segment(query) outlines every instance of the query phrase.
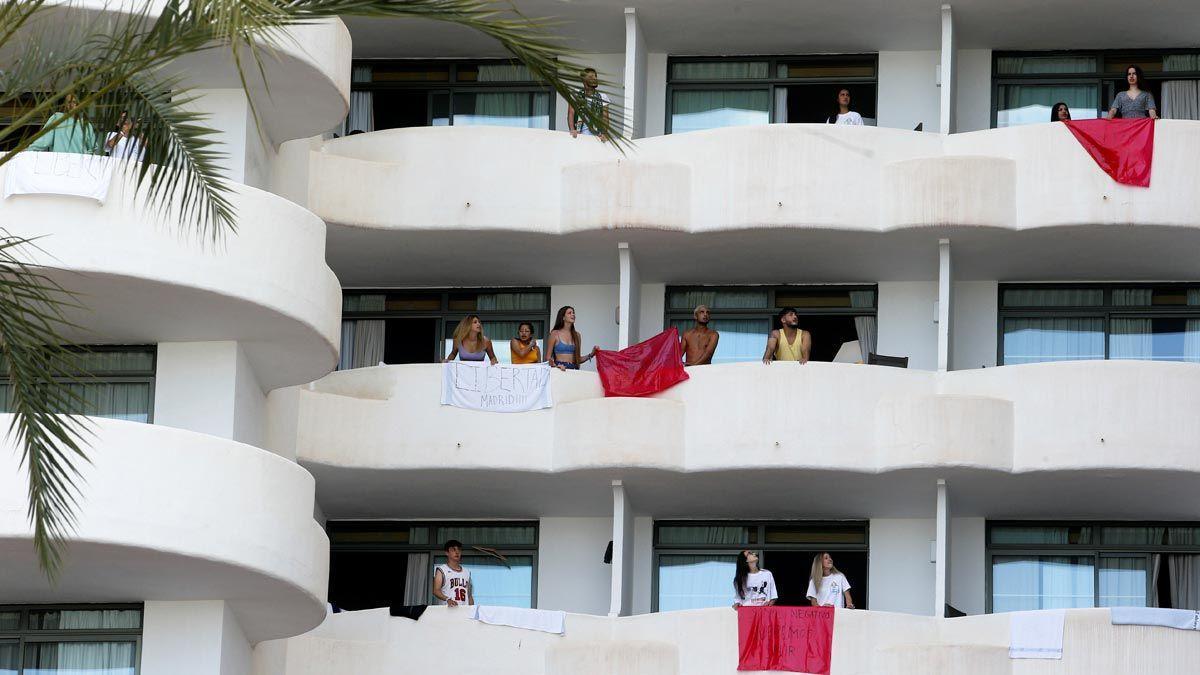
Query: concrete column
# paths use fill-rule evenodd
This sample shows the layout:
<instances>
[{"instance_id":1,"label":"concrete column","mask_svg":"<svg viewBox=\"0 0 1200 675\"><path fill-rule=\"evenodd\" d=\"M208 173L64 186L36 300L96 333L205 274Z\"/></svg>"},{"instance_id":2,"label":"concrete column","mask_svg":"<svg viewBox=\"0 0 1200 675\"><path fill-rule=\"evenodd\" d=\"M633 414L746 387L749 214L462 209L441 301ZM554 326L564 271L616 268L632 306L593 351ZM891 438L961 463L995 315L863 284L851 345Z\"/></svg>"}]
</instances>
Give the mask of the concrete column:
<instances>
[{"instance_id":1,"label":"concrete column","mask_svg":"<svg viewBox=\"0 0 1200 675\"><path fill-rule=\"evenodd\" d=\"M953 286L950 239L939 239L938 297L937 314L938 331L937 368L940 373L948 370L951 363L952 355L951 330L952 324Z\"/></svg>"},{"instance_id":2,"label":"concrete column","mask_svg":"<svg viewBox=\"0 0 1200 675\"><path fill-rule=\"evenodd\" d=\"M945 607L950 597L950 511L948 489L945 479L938 479L937 485L935 554L934 617L945 617Z\"/></svg>"},{"instance_id":3,"label":"concrete column","mask_svg":"<svg viewBox=\"0 0 1200 675\"><path fill-rule=\"evenodd\" d=\"M637 267L628 243L618 243L619 255L619 281L618 348L623 349L639 341L639 326L641 287Z\"/></svg>"},{"instance_id":4,"label":"concrete column","mask_svg":"<svg viewBox=\"0 0 1200 675\"><path fill-rule=\"evenodd\" d=\"M163 602L147 601L144 606L144 620L140 674L145 675L248 675L252 665L251 647L232 611L224 601L201 601Z\"/></svg>"},{"instance_id":5,"label":"concrete column","mask_svg":"<svg viewBox=\"0 0 1200 675\"><path fill-rule=\"evenodd\" d=\"M647 51L644 37L635 8L629 7L624 9L625 17L624 115L623 119L624 135L629 138L641 138L645 137L646 98L648 69L647 64Z\"/></svg>"},{"instance_id":6,"label":"concrete column","mask_svg":"<svg viewBox=\"0 0 1200 675\"><path fill-rule=\"evenodd\" d=\"M608 615L611 617L631 615L632 611L634 532L634 520L632 506L621 480L612 480L613 502L612 539L613 543L610 609Z\"/></svg>"},{"instance_id":7,"label":"concrete column","mask_svg":"<svg viewBox=\"0 0 1200 675\"><path fill-rule=\"evenodd\" d=\"M206 124L216 130L217 150L225 154L215 162L229 180L260 188L269 188L271 181L271 170L277 151L272 141L262 135L249 100L242 89L210 89L191 91L190 95L195 97L190 107L207 115Z\"/></svg>"},{"instance_id":8,"label":"concrete column","mask_svg":"<svg viewBox=\"0 0 1200 675\"><path fill-rule=\"evenodd\" d=\"M154 423L191 430L262 447L266 444L266 397L240 344L233 341L159 343L158 347L154 395Z\"/></svg>"},{"instance_id":9,"label":"concrete column","mask_svg":"<svg viewBox=\"0 0 1200 675\"><path fill-rule=\"evenodd\" d=\"M954 25L951 5L944 3L941 7L941 44L940 67L940 96L939 129L942 134L954 133L956 129L956 119L954 102L956 98L956 45L954 33Z\"/></svg>"}]
</instances>

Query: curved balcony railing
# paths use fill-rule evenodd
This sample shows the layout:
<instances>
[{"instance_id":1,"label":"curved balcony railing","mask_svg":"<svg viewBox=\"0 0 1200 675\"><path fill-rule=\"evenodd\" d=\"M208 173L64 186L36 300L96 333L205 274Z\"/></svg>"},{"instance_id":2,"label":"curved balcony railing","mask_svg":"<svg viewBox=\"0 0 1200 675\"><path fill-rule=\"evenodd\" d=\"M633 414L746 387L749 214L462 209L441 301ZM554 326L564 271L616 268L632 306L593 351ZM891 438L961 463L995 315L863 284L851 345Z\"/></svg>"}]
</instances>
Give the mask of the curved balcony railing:
<instances>
[{"instance_id":1,"label":"curved balcony railing","mask_svg":"<svg viewBox=\"0 0 1200 675\"><path fill-rule=\"evenodd\" d=\"M581 672L618 672L628 675L683 673L690 675L723 675L736 672L738 660L738 614L727 608L682 611L615 618L571 614L566 616L566 636L495 626L483 626L463 619L464 610L436 607L428 609L419 622L397 622L385 609L333 614L316 631L270 646L285 653L286 666L274 675L322 675L335 658L339 668L363 675L380 675L400 671L435 672L445 655L468 640L475 651L487 654L491 672L565 675ZM831 668L832 673L885 673L934 675L1015 673L1009 653L1011 615L997 614L945 619L864 610L838 611L833 632ZM1192 632L1160 627L1112 626L1109 609L1066 609L1062 657L1054 662L1055 672L1079 674L1129 672L1183 673L1200 639Z\"/></svg>"},{"instance_id":2,"label":"curved balcony railing","mask_svg":"<svg viewBox=\"0 0 1200 675\"><path fill-rule=\"evenodd\" d=\"M268 452L225 439L167 427L95 418L91 420L94 435L87 440L89 463L78 463L80 492L77 527L70 539L62 576L53 586L46 581L36 562L26 510L25 470L18 468L19 450L9 441L0 446L0 556L5 572L0 577L0 596L10 603L123 602L134 600L229 600L250 642L299 634L319 624L324 616L329 544L321 526L313 519L314 480L302 467ZM7 429L12 416L0 414L0 423Z\"/></svg>"},{"instance_id":3,"label":"curved balcony railing","mask_svg":"<svg viewBox=\"0 0 1200 675\"><path fill-rule=\"evenodd\" d=\"M1038 364L941 373L847 364L730 364L689 369L690 379L652 398L605 398L595 373L552 373L554 408L510 414L480 412L439 405L441 371L438 365L388 366L336 372L312 384L272 393L272 415L293 422L275 437L276 449L311 465L378 470L438 469L451 454L457 470L565 472L598 468L653 469L681 472L744 470L814 470L872 474L911 469L957 469L1012 473L1110 470L1200 472L1200 419L1191 413L1200 403L1200 365L1129 361L1087 361Z\"/></svg>"},{"instance_id":4,"label":"curved balcony railing","mask_svg":"<svg viewBox=\"0 0 1200 675\"><path fill-rule=\"evenodd\" d=\"M84 197L21 193L0 201L0 219L10 234L36 240L36 246L24 249L29 262L47 266L49 275L67 289L78 293L84 309L70 315L84 329L67 337L89 343L152 343L176 341L234 340L242 343L265 389L296 384L324 375L335 366L340 335L340 283L325 263L325 225L317 216L276 195L235 183L231 200L237 212L236 229L216 245L184 229L176 212L151 209L134 187L133 178L117 168L103 205ZM15 166L12 162L0 168L0 183Z\"/></svg>"},{"instance_id":5,"label":"curved balcony railing","mask_svg":"<svg viewBox=\"0 0 1200 675\"><path fill-rule=\"evenodd\" d=\"M881 128L820 125L775 125L721 129L637 140L625 155L590 138L571 139L566 133L522 129L459 127L390 130L323 142L307 141L286 145L279 157L277 191L307 205L329 223L382 230L487 230L558 234L617 228L639 228L698 233L764 228L813 228L862 232L882 232L932 226L959 226L1009 229L1118 224L1195 227L1200 221L1200 195L1193 188L1199 175L1193 158L1200 152L1200 122L1158 121L1151 187L1124 187L1106 176L1062 124L1044 124L944 136Z\"/></svg>"}]
</instances>

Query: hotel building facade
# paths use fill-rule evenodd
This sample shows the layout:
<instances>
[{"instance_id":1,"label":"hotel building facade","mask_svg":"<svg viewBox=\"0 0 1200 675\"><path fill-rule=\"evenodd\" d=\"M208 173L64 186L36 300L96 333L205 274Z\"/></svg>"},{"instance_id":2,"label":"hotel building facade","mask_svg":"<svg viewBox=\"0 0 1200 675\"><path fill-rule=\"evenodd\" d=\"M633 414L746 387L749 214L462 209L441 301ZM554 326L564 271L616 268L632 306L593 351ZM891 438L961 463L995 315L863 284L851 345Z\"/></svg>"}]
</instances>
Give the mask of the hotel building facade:
<instances>
[{"instance_id":1,"label":"hotel building facade","mask_svg":"<svg viewBox=\"0 0 1200 675\"><path fill-rule=\"evenodd\" d=\"M696 2L518 1L522 13L563 18L557 30L599 74L628 147L568 135L567 104L487 40L463 28L420 21L349 19L297 27L266 66L270 89L240 90L229 64L207 58L185 66L225 146L239 231L218 248L180 234L177 214L153 212L120 175L103 205L75 197L13 195L0 203L5 228L39 240L55 280L84 294L77 341L89 343L94 431L76 531L61 580L47 584L33 554L17 446L0 457L0 674L100 672L116 675L295 675L413 673L734 673L737 662L732 563L742 549L760 550L786 604L803 604L812 555L828 550L851 583L858 610L837 612L834 673L1034 673L1048 664L1010 661L1008 611L1067 608L1064 651L1054 673L1187 672L1200 633L1111 626L1106 607L1200 608L1200 98L1199 8L1174 0L1136 11L1118 2ZM713 365L688 369L690 380L649 398L606 398L593 368L551 374L553 408L509 415L440 406L441 361L458 320L478 313L503 362L520 321L542 342L560 306L575 307L584 348L619 349L691 321L694 306L706 303L721 337ZM1140 65L1159 106L1150 188L1116 184L1049 113L1062 100L1077 120L1105 115L1130 63ZM565 637L477 625L461 611L433 607L417 622L389 616L387 606L432 603L430 579L448 538L465 542L478 603L568 611ZM776 312L790 305L813 337L812 362L762 364L762 352ZM848 342L869 353L906 359L907 369L832 361ZM825 124L843 87L865 126ZM119 10L76 2L66 14Z\"/></svg>"}]
</instances>

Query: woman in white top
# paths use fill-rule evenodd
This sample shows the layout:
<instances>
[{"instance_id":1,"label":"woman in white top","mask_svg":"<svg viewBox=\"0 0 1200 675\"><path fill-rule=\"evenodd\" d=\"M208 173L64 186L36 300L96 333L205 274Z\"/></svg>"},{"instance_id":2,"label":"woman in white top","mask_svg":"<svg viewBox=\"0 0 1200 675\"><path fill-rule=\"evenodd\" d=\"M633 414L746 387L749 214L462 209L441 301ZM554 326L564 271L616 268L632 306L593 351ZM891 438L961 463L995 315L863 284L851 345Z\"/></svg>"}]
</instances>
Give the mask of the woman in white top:
<instances>
[{"instance_id":1,"label":"woman in white top","mask_svg":"<svg viewBox=\"0 0 1200 675\"><path fill-rule=\"evenodd\" d=\"M145 151L140 138L133 134L134 123L127 112L122 112L119 118L116 131L110 132L107 136L105 144L105 152L115 158L142 161L144 157Z\"/></svg>"},{"instance_id":2,"label":"woman in white top","mask_svg":"<svg viewBox=\"0 0 1200 675\"><path fill-rule=\"evenodd\" d=\"M843 88L838 91L837 100L838 105L837 112L828 118L827 122L831 124L863 126L864 122L860 114L850 110L851 97L849 89Z\"/></svg>"},{"instance_id":3,"label":"woman in white top","mask_svg":"<svg viewBox=\"0 0 1200 675\"><path fill-rule=\"evenodd\" d=\"M759 558L756 552L748 550L742 550L737 559L735 576L733 582L735 590L735 599L732 606L735 610L740 606L769 606L775 604L778 596L773 576L770 571L758 568Z\"/></svg>"},{"instance_id":4,"label":"woman in white top","mask_svg":"<svg viewBox=\"0 0 1200 675\"><path fill-rule=\"evenodd\" d=\"M813 558L810 579L806 595L812 606L830 606L840 608L855 609L850 593L850 584L846 578L834 565L831 555L824 551Z\"/></svg>"}]
</instances>

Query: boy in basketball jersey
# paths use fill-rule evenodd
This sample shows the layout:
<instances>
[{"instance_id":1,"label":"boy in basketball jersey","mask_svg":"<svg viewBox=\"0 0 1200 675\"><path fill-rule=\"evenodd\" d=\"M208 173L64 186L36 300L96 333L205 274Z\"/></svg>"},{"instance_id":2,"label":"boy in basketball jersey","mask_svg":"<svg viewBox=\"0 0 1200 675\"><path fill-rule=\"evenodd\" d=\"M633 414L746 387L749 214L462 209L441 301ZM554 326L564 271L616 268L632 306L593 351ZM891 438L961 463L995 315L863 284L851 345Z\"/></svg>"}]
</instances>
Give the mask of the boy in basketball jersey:
<instances>
[{"instance_id":1,"label":"boy in basketball jersey","mask_svg":"<svg viewBox=\"0 0 1200 675\"><path fill-rule=\"evenodd\" d=\"M473 592L470 572L461 564L462 554L462 543L453 539L446 542L443 547L447 556L447 563L436 566L433 582L433 595L442 603L452 607L462 605L473 605Z\"/></svg>"}]
</instances>

